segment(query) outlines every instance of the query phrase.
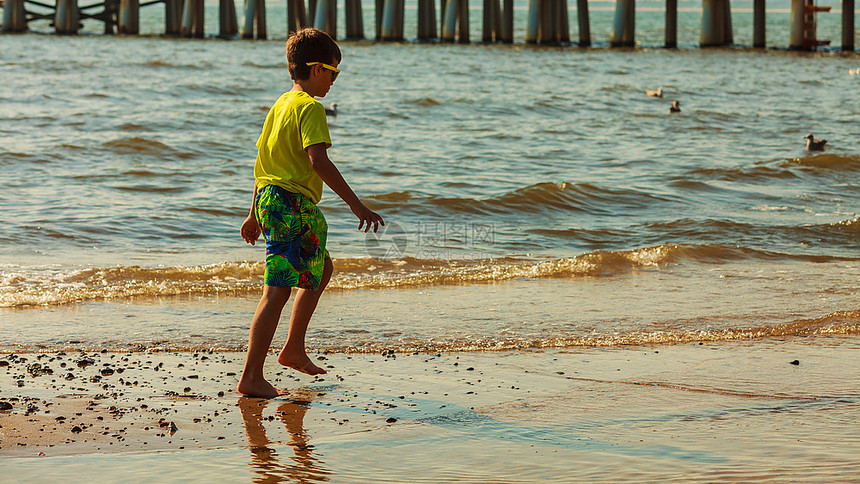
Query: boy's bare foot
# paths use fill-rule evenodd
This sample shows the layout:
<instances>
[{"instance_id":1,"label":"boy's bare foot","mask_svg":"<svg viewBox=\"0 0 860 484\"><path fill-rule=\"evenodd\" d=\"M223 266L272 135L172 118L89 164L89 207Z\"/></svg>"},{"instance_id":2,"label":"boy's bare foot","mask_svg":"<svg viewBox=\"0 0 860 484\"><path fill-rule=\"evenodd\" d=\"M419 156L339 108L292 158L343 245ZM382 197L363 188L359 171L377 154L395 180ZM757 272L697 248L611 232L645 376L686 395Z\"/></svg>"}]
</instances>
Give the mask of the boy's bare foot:
<instances>
[{"instance_id":1,"label":"boy's bare foot","mask_svg":"<svg viewBox=\"0 0 860 484\"><path fill-rule=\"evenodd\" d=\"M283 350L282 350L278 356L278 362L282 365L296 370L303 373L310 375L327 374L326 370L315 365L307 355L303 353L297 355L289 354Z\"/></svg>"},{"instance_id":2,"label":"boy's bare foot","mask_svg":"<svg viewBox=\"0 0 860 484\"><path fill-rule=\"evenodd\" d=\"M274 398L278 396L288 394L287 390L279 390L264 379L257 381L247 380L243 378L239 382L237 388L238 392L247 397L266 398Z\"/></svg>"}]
</instances>

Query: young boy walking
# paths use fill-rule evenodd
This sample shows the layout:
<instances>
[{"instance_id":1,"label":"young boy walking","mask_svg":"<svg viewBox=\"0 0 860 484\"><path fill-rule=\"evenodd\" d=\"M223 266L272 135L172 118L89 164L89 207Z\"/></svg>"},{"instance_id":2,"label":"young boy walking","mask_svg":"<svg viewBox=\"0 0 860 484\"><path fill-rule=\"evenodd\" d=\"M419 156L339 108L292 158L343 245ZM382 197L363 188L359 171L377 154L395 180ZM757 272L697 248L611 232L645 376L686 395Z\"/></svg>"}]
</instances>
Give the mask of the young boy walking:
<instances>
[{"instance_id":1,"label":"young boy walking","mask_svg":"<svg viewBox=\"0 0 860 484\"><path fill-rule=\"evenodd\" d=\"M305 333L320 297L331 277L333 266L326 247L327 223L316 205L320 201L323 181L348 205L359 220L359 229L376 231L383 220L360 201L326 154L331 142L323 105L313 98L325 96L340 72L337 68L342 56L339 48L330 36L318 29L306 28L291 35L286 44L288 67L293 83L292 89L279 98L269 112L257 143L258 153L254 169L255 182L251 209L240 230L243 240L253 245L262 233L267 244L263 293L252 320L245 366L237 390L247 396L270 398L283 394L264 378L263 366L283 309L295 286L298 290L292 308L287 341L277 357L280 364L310 375L325 374L325 370L314 364L305 352Z\"/></svg>"}]
</instances>

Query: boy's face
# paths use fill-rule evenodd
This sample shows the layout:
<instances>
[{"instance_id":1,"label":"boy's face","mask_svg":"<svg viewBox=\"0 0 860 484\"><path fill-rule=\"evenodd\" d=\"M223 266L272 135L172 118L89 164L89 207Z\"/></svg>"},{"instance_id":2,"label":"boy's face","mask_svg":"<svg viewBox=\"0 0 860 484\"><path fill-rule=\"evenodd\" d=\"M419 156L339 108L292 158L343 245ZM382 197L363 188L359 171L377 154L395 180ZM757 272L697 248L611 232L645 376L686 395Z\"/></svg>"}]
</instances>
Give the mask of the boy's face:
<instances>
[{"instance_id":1,"label":"boy's face","mask_svg":"<svg viewBox=\"0 0 860 484\"><path fill-rule=\"evenodd\" d=\"M311 66L308 90L311 95L315 97L324 97L328 92L335 79L337 73L329 69L321 63ZM335 60L328 63L329 66L337 68L339 62Z\"/></svg>"}]
</instances>

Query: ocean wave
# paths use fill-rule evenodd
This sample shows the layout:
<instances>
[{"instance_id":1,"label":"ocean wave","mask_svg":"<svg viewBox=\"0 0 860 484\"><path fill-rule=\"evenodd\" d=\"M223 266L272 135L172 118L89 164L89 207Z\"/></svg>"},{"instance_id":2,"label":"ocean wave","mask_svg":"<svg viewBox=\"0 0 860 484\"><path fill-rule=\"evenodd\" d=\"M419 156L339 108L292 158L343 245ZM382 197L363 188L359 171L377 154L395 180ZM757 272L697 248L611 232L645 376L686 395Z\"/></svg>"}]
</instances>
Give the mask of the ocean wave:
<instances>
[{"instance_id":1,"label":"ocean wave","mask_svg":"<svg viewBox=\"0 0 860 484\"><path fill-rule=\"evenodd\" d=\"M860 310L833 311L823 316L796 320L778 324L762 324L754 326L716 329L702 328L698 321L672 321L675 327L689 326L689 329L610 331L587 333L549 330L539 337L513 335L509 333L425 338L403 334L398 337L374 335L366 331L346 330L343 338L330 336L323 340L310 342L313 352L354 354L379 353L424 353L579 348L610 348L683 344L709 344L734 341L750 341L774 338L811 337L833 337L860 335ZM72 340L38 344L6 346L0 342L0 352L9 351L19 352L60 350L69 351L188 352L204 351L221 352L241 352L246 350L246 332L244 327L233 336L220 334L216 340L195 334L192 338L177 337L173 339L143 339L131 341Z\"/></svg>"},{"instance_id":2,"label":"ocean wave","mask_svg":"<svg viewBox=\"0 0 860 484\"><path fill-rule=\"evenodd\" d=\"M191 159L199 155L199 153L193 152L185 152L177 150L163 143L150 139L139 137L130 137L126 138L120 138L102 143L102 147L111 152L122 155L146 155L155 157L166 158Z\"/></svg>"},{"instance_id":3,"label":"ocean wave","mask_svg":"<svg viewBox=\"0 0 860 484\"><path fill-rule=\"evenodd\" d=\"M820 176L831 177L836 174L860 170L860 155L832 154L828 153L784 160L758 162L751 165L745 165L733 167L716 167L700 168L689 171L687 176L697 180L703 179L736 182L762 182L779 179L784 180Z\"/></svg>"},{"instance_id":4,"label":"ocean wave","mask_svg":"<svg viewBox=\"0 0 860 484\"><path fill-rule=\"evenodd\" d=\"M335 259L335 274L328 288L336 290L408 288L436 285L454 285L502 282L519 278L545 279L552 278L603 277L681 264L687 262L715 264L748 260L799 260L815 262L826 262L845 259L827 256L799 256L733 246L713 245L661 245L620 251L599 250L572 257L541 261L510 257L495 259L469 260L421 259L408 257L398 260L383 260L371 258ZM49 273L14 270L0 273L0 308L67 305L90 300L123 300L194 295L243 295L258 292L261 288L264 262L224 262L215 265L156 268L125 266L83 269L65 273Z\"/></svg>"},{"instance_id":5,"label":"ocean wave","mask_svg":"<svg viewBox=\"0 0 860 484\"><path fill-rule=\"evenodd\" d=\"M473 337L461 339L399 342L388 339L381 341L372 339L356 341L346 345L326 345L318 350L341 353L374 353L382 351L391 351L404 353L413 351L432 352L496 351L585 347L617 347L704 343L712 343L773 338L860 335L860 309L834 312L818 318L804 319L776 325L764 325L741 328L701 329L616 332L582 335L548 334L539 339L495 336ZM170 349L179 350L190 350L180 345ZM236 351L244 347L240 346L228 349ZM350 339L356 339L354 334Z\"/></svg>"},{"instance_id":6,"label":"ocean wave","mask_svg":"<svg viewBox=\"0 0 860 484\"><path fill-rule=\"evenodd\" d=\"M798 158L789 160L788 164L797 165L808 168L847 171L856 171L860 170L860 155L855 155L833 154L828 153Z\"/></svg>"},{"instance_id":7,"label":"ocean wave","mask_svg":"<svg viewBox=\"0 0 860 484\"><path fill-rule=\"evenodd\" d=\"M370 197L374 209L387 210L393 213L437 214L441 211L458 214L485 215L520 213L530 214L552 211L577 212L595 214L611 214L620 209L627 210L639 210L650 207L656 202L670 202L672 199L638 190L607 188L585 183L541 183L521 188L492 197L482 199L467 197L442 197L414 191L399 191Z\"/></svg>"},{"instance_id":8,"label":"ocean wave","mask_svg":"<svg viewBox=\"0 0 860 484\"><path fill-rule=\"evenodd\" d=\"M687 218L669 221L649 222L633 225L627 228L611 228L589 229L576 228L564 229L532 229L531 233L564 240L571 239L592 246L614 246L633 243L640 245L676 243L685 243L692 240L718 244L730 245L742 241L745 246L768 247L793 247L802 249L802 246L834 248L853 253L860 242L860 216L855 218L827 224L783 225L764 225L718 219L699 220ZM756 206L749 209L755 211L791 211L789 207ZM810 256L798 255L802 260Z\"/></svg>"}]
</instances>

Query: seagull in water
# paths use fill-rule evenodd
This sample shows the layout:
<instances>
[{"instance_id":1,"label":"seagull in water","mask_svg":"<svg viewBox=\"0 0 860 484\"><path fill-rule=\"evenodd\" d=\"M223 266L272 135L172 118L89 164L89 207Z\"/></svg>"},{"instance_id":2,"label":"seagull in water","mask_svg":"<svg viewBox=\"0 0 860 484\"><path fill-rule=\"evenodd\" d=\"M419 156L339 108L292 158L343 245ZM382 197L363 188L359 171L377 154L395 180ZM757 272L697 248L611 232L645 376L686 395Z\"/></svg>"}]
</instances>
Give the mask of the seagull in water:
<instances>
[{"instance_id":1,"label":"seagull in water","mask_svg":"<svg viewBox=\"0 0 860 484\"><path fill-rule=\"evenodd\" d=\"M663 94L663 88L659 86L657 90L646 90L646 93L648 96L662 98Z\"/></svg>"},{"instance_id":2,"label":"seagull in water","mask_svg":"<svg viewBox=\"0 0 860 484\"><path fill-rule=\"evenodd\" d=\"M810 133L805 136L806 141L807 139L806 149L809 151L823 151L824 147L828 140L824 139L818 140L814 140L813 134Z\"/></svg>"},{"instance_id":3,"label":"seagull in water","mask_svg":"<svg viewBox=\"0 0 860 484\"><path fill-rule=\"evenodd\" d=\"M337 116L338 112L338 104L336 103L332 103L330 108L325 108L325 114L331 116Z\"/></svg>"},{"instance_id":4,"label":"seagull in water","mask_svg":"<svg viewBox=\"0 0 860 484\"><path fill-rule=\"evenodd\" d=\"M678 100L674 100L672 105L669 109L670 114L671 113L680 113L681 111L680 107L680 103Z\"/></svg>"}]
</instances>

